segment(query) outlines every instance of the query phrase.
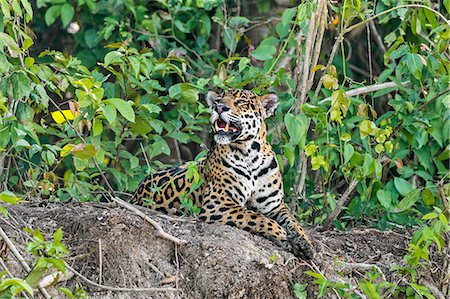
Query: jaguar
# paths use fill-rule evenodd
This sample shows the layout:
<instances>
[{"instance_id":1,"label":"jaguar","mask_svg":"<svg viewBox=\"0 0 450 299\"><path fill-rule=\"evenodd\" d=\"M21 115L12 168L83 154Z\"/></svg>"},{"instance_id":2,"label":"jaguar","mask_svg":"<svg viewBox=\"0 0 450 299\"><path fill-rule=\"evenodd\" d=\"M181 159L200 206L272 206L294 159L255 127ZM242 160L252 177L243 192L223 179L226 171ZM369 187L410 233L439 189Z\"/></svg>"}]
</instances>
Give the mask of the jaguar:
<instances>
[{"instance_id":1,"label":"jaguar","mask_svg":"<svg viewBox=\"0 0 450 299\"><path fill-rule=\"evenodd\" d=\"M231 89L222 91L209 91L206 96L207 103L211 110L212 144L205 158L197 162L196 168L203 183L192 192L193 181L189 174L187 164L158 171L146 177L137 189L130 202L139 205L148 206L166 213L180 213L183 205L183 198L188 197L194 205L200 208L199 219L207 222L224 224L237 227L272 240L276 244L302 258L311 259L314 255L312 243L307 234L284 203L283 181L276 156L266 138L267 134L265 119L273 115L278 105L278 98L276 94L270 93L260 96L248 90Z\"/></svg>"}]
</instances>

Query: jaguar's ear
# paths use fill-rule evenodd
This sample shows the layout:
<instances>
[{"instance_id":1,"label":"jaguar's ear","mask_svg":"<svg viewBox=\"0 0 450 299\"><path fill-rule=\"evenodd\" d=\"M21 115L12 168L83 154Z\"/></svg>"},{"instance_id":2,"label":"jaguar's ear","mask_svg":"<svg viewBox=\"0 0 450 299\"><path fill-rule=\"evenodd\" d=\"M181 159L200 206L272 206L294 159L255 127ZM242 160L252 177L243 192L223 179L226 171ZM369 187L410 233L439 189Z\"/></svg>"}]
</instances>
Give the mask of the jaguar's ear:
<instances>
[{"instance_id":1,"label":"jaguar's ear","mask_svg":"<svg viewBox=\"0 0 450 299\"><path fill-rule=\"evenodd\" d=\"M272 93L268 94L267 94L261 97L261 102L263 114L263 117L266 118L270 117L274 112L278 106L278 97L276 94Z\"/></svg>"},{"instance_id":2,"label":"jaguar's ear","mask_svg":"<svg viewBox=\"0 0 450 299\"><path fill-rule=\"evenodd\" d=\"M206 94L206 99L207 103L210 108L216 103L218 96L218 94L216 92L212 91L208 91L207 96Z\"/></svg>"}]
</instances>

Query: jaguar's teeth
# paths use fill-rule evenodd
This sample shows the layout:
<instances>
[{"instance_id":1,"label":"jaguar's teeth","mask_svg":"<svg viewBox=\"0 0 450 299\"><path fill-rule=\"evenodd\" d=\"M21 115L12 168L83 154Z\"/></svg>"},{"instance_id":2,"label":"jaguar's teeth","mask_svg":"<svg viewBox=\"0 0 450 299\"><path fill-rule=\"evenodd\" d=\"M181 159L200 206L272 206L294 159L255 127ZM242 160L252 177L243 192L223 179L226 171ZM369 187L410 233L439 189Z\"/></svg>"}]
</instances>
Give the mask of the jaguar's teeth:
<instances>
[{"instance_id":1,"label":"jaguar's teeth","mask_svg":"<svg viewBox=\"0 0 450 299\"><path fill-rule=\"evenodd\" d=\"M215 127L216 131L219 131L219 128L220 130L217 120L215 123Z\"/></svg>"},{"instance_id":2,"label":"jaguar's teeth","mask_svg":"<svg viewBox=\"0 0 450 299\"><path fill-rule=\"evenodd\" d=\"M229 125L227 122L224 129L227 133L229 130Z\"/></svg>"}]
</instances>

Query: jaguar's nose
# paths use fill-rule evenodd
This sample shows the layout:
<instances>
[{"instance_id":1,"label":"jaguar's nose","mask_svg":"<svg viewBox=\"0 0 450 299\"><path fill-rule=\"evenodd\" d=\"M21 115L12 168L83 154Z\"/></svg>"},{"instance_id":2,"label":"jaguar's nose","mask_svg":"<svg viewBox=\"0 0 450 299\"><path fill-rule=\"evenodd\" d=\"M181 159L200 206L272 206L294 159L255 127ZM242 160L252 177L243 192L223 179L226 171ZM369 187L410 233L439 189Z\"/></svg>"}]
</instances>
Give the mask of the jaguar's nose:
<instances>
[{"instance_id":1,"label":"jaguar's nose","mask_svg":"<svg viewBox=\"0 0 450 299\"><path fill-rule=\"evenodd\" d=\"M215 109L219 115L220 114L223 112L229 111L230 109L229 107L223 104L217 104L215 107Z\"/></svg>"}]
</instances>

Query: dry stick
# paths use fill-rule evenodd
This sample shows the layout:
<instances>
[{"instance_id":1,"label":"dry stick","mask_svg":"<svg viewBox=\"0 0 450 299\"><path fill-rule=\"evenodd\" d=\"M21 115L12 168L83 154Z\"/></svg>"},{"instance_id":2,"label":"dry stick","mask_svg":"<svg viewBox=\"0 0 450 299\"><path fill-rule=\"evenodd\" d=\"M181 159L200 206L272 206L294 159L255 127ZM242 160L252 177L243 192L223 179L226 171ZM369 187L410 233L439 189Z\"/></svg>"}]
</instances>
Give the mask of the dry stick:
<instances>
[{"instance_id":1,"label":"dry stick","mask_svg":"<svg viewBox=\"0 0 450 299\"><path fill-rule=\"evenodd\" d=\"M312 17L310 23L305 48L306 48L304 57L302 61L303 72L301 79L302 83L297 86L296 96L300 95L300 99L296 102L295 113L299 113L302 109L302 105L306 100L307 92L312 86L315 73L312 71L317 64L319 57L326 23L327 11L326 0L321 0L318 4L317 8ZM305 153L303 150L300 155L300 163L297 169L297 177L299 177L298 185L294 189L298 196L302 196L305 189L306 176L307 172L307 158ZM309 129L310 120L308 120L307 126ZM294 199L292 205L297 205ZM299 65L298 70L301 69Z\"/></svg>"},{"instance_id":2,"label":"dry stick","mask_svg":"<svg viewBox=\"0 0 450 299\"><path fill-rule=\"evenodd\" d=\"M148 216L132 205L126 202L119 198L115 197L111 197L112 200L121 206L133 212L148 222L155 228L156 232L157 235L174 243L177 245L182 245L187 244L187 241L178 238L165 232L159 223L148 217Z\"/></svg>"},{"instance_id":3,"label":"dry stick","mask_svg":"<svg viewBox=\"0 0 450 299\"><path fill-rule=\"evenodd\" d=\"M25 261L25 260L12 242L1 227L0 228L0 235L4 241L5 241L9 248L21 265L25 270L25 271L29 273L32 269L29 266ZM48 293L44 288L38 288L39 290L46 299L50 299L51 297Z\"/></svg>"},{"instance_id":4,"label":"dry stick","mask_svg":"<svg viewBox=\"0 0 450 299\"><path fill-rule=\"evenodd\" d=\"M328 230L331 224L341 211L342 206L346 203L350 196L352 192L358 183L359 182L357 179L353 179L350 184L349 186L338 202L336 206L336 207L332 213L327 219L322 229L325 231Z\"/></svg>"},{"instance_id":5,"label":"dry stick","mask_svg":"<svg viewBox=\"0 0 450 299\"><path fill-rule=\"evenodd\" d=\"M129 288L113 287L100 284L93 281L83 275L68 265L65 265L67 269L72 272L85 282L89 284L99 288L102 289L114 291L129 292L177 292L178 290L174 288L155 288L157 287L149 288Z\"/></svg>"},{"instance_id":6,"label":"dry stick","mask_svg":"<svg viewBox=\"0 0 450 299\"><path fill-rule=\"evenodd\" d=\"M99 284L103 283L102 282L103 269L103 265L102 259L103 261L102 252L102 243L100 238L98 241L99 260L99 276L98 281L99 279Z\"/></svg>"},{"instance_id":7,"label":"dry stick","mask_svg":"<svg viewBox=\"0 0 450 299\"><path fill-rule=\"evenodd\" d=\"M376 27L374 20L371 20L369 23L370 29L371 27L371 32L375 39L375 41L381 50L382 50L383 54L387 51L380 34L379 33Z\"/></svg>"}]
</instances>

